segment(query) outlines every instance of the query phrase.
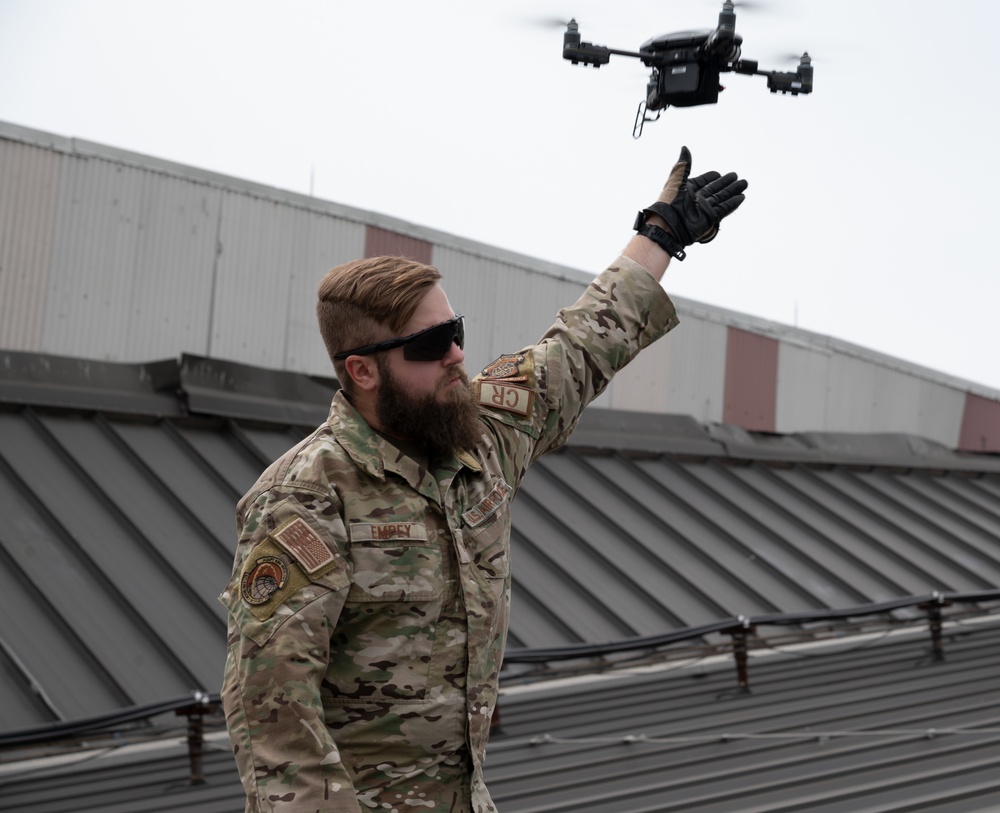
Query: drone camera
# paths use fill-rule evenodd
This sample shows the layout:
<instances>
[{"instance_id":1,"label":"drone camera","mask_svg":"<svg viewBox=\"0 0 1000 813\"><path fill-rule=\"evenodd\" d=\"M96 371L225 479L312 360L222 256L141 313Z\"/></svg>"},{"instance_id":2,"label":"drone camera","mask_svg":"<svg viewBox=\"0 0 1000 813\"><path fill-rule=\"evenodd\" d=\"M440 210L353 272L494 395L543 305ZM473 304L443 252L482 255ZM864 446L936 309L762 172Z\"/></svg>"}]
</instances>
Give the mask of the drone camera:
<instances>
[{"instance_id":1,"label":"drone camera","mask_svg":"<svg viewBox=\"0 0 1000 813\"><path fill-rule=\"evenodd\" d=\"M703 50L709 41L712 32L683 32L655 38L641 45L640 53L646 55L646 60L653 68L647 88L646 108L650 110L659 110L669 106L683 107L714 103L718 101L720 69L717 63L702 58ZM736 48L741 40L738 36L729 41Z\"/></svg>"}]
</instances>

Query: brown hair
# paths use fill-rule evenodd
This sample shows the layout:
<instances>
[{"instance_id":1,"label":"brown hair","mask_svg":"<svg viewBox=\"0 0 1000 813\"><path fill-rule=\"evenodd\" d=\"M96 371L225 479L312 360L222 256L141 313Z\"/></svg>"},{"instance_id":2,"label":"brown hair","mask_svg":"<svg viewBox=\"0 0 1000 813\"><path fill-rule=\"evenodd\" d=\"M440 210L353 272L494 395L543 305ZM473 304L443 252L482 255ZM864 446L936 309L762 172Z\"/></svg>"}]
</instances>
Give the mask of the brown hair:
<instances>
[{"instance_id":1,"label":"brown hair","mask_svg":"<svg viewBox=\"0 0 1000 813\"><path fill-rule=\"evenodd\" d=\"M381 256L353 261L333 268L325 275L318 288L317 316L322 337L338 378L347 394L351 394L352 384L343 362L332 358L337 353L378 342L399 334L411 318L419 303L428 290L442 278L437 268L402 257Z\"/></svg>"}]
</instances>

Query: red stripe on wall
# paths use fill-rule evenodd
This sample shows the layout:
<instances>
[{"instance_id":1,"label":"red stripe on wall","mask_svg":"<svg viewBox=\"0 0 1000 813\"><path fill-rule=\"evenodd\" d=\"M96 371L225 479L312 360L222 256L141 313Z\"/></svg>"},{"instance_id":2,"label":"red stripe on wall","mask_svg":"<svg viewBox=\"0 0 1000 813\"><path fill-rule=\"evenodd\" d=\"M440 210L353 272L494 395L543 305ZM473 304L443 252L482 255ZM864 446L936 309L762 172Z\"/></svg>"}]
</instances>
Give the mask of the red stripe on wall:
<instances>
[{"instance_id":1,"label":"red stripe on wall","mask_svg":"<svg viewBox=\"0 0 1000 813\"><path fill-rule=\"evenodd\" d=\"M777 371L779 341L735 328L728 327L727 342L723 421L753 431L774 432L776 427Z\"/></svg>"},{"instance_id":2,"label":"red stripe on wall","mask_svg":"<svg viewBox=\"0 0 1000 813\"><path fill-rule=\"evenodd\" d=\"M403 235L373 226L369 225L366 228L365 251L365 257L388 256L394 256L405 257L426 264L430 265L432 258L432 244L423 240Z\"/></svg>"},{"instance_id":3,"label":"red stripe on wall","mask_svg":"<svg viewBox=\"0 0 1000 813\"><path fill-rule=\"evenodd\" d=\"M959 450L978 452L1000 452L1000 402L967 392L958 446Z\"/></svg>"}]
</instances>

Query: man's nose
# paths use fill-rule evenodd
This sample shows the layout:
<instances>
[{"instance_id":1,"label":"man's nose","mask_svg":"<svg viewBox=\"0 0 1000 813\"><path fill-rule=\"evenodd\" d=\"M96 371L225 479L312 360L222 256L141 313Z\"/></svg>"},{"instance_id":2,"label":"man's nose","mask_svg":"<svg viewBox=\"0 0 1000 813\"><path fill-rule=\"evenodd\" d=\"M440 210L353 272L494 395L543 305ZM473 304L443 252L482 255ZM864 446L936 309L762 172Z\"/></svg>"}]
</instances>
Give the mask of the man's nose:
<instances>
[{"instance_id":1,"label":"man's nose","mask_svg":"<svg viewBox=\"0 0 1000 813\"><path fill-rule=\"evenodd\" d=\"M455 341L451 345L443 360L444 365L449 367L463 362L465 357L464 350Z\"/></svg>"}]
</instances>

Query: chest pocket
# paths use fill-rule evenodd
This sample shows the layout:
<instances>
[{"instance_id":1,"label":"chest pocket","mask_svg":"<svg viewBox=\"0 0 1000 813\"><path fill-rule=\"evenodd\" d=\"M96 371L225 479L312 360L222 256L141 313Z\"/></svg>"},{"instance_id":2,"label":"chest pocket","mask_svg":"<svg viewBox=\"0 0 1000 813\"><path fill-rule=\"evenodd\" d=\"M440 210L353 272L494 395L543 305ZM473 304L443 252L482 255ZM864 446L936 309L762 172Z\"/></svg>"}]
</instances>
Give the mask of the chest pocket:
<instances>
[{"instance_id":1,"label":"chest pocket","mask_svg":"<svg viewBox=\"0 0 1000 813\"><path fill-rule=\"evenodd\" d=\"M510 575L509 560L510 501L514 489L500 478L486 497L481 500L462 515L464 520L463 541L474 563L487 578L502 579Z\"/></svg>"},{"instance_id":2,"label":"chest pocket","mask_svg":"<svg viewBox=\"0 0 1000 813\"><path fill-rule=\"evenodd\" d=\"M351 540L349 556L352 564L353 577L347 601L364 602L426 601L439 597L442 574L442 559L440 546L429 541L426 527L422 524L410 522L380 523L350 523L349 530Z\"/></svg>"}]
</instances>

